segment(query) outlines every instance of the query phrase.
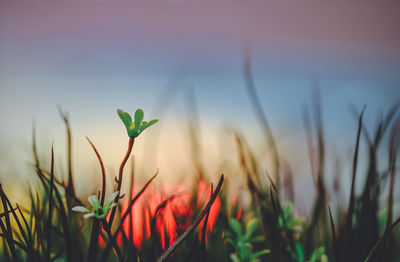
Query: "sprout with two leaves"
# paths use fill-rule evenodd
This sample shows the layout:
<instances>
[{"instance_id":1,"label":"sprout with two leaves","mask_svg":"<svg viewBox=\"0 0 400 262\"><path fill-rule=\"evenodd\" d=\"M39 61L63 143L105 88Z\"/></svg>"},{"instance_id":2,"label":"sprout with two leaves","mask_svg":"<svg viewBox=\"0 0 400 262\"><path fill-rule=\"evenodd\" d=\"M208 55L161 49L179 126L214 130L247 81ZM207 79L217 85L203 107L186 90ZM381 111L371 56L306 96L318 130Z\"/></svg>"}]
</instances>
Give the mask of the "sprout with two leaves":
<instances>
[{"instance_id":1,"label":"sprout with two leaves","mask_svg":"<svg viewBox=\"0 0 400 262\"><path fill-rule=\"evenodd\" d=\"M156 119L149 121L150 122L143 121L144 115L144 113L142 109L137 109L134 115L134 121L132 121L132 119L129 113L122 111L124 110L118 109L117 112L120 118L124 124L126 128L129 137L131 137L135 138L141 134L144 130L159 121Z\"/></svg>"}]
</instances>

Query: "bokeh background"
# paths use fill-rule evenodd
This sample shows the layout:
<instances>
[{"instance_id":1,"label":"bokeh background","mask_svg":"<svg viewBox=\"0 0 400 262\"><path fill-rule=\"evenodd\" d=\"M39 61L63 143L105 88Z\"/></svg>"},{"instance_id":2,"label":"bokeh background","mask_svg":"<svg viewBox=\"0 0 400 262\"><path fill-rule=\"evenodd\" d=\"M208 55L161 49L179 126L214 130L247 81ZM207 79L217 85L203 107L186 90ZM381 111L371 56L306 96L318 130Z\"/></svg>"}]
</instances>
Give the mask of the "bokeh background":
<instances>
[{"instance_id":1,"label":"bokeh background","mask_svg":"<svg viewBox=\"0 0 400 262\"><path fill-rule=\"evenodd\" d=\"M331 171L337 158L343 160L345 188L350 180L350 172L346 171L354 144L357 125L350 104L359 110L367 103L366 120L367 126L374 127L381 114L400 98L400 3L393 0L376 1L258 0L243 1L233 0L196 1L190 0L128 1L118 0L46 1L12 1L2 0L0 5L0 179L2 183L19 186L33 176L31 149L32 126L36 126L39 149L44 159L49 159L51 142L55 144L57 167L60 171L66 166L64 126L58 112L58 106L69 113L73 134L75 176L80 190L95 190L99 166L84 136L91 138L104 158L110 177L116 172L127 143L127 137L123 126L116 113L117 107L132 113L138 108L144 108L145 119L159 118L160 122L137 139L134 153L138 178L145 180L159 167L161 180L176 182L188 177L193 171L188 127L191 122L199 135L201 159L211 178L224 171L229 179L229 171L237 165L237 154L232 134L233 129L244 135L268 171L268 150L246 89L243 74L243 59L245 50L250 50L254 80L260 101L278 142L281 153L290 161L298 182L298 195L312 197L308 163L302 113L303 108L310 104L313 88L319 87L330 162L327 167Z\"/></svg>"}]
</instances>

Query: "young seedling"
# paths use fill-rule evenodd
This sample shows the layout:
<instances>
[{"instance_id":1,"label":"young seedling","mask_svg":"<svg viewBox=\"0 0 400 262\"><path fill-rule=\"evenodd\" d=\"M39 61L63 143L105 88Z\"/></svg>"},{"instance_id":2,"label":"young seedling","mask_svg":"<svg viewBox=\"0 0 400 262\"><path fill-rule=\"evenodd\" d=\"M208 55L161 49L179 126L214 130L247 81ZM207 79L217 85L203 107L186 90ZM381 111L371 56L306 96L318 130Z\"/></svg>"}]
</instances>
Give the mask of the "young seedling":
<instances>
[{"instance_id":1,"label":"young seedling","mask_svg":"<svg viewBox=\"0 0 400 262\"><path fill-rule=\"evenodd\" d=\"M143 121L144 115L144 113L142 109L140 109L136 110L134 117L134 121L132 121L132 119L130 115L126 112L120 109L117 110L117 111L120 118L124 124L126 128L129 137L131 137L135 138L141 134L144 130L159 121L156 119L149 121L150 122Z\"/></svg>"},{"instance_id":2,"label":"young seedling","mask_svg":"<svg viewBox=\"0 0 400 262\"><path fill-rule=\"evenodd\" d=\"M119 192L117 191L113 193L103 206L101 206L100 202L97 196L96 195L92 195L88 197L89 204L93 207L93 211L83 206L76 206L72 208L73 211L86 213L84 216L85 219L92 217L94 217L100 220L104 219L107 215L110 210L116 206L116 203L113 203Z\"/></svg>"},{"instance_id":3,"label":"young seedling","mask_svg":"<svg viewBox=\"0 0 400 262\"><path fill-rule=\"evenodd\" d=\"M306 221L302 218L298 217L298 218L292 216L292 208L293 210L291 203L288 203L282 207L282 212L278 219L280 229L287 230L294 233L301 231L305 222Z\"/></svg>"},{"instance_id":4,"label":"young seedling","mask_svg":"<svg viewBox=\"0 0 400 262\"><path fill-rule=\"evenodd\" d=\"M137 109L134 116L134 120L132 123L132 118L129 114L118 108L117 112L120 118L124 124L126 128L129 138L128 149L123 160L122 161L119 170L118 178L115 179L117 183L117 191L120 191L121 189L123 174L123 170L125 165L128 160L132 150L135 138L139 136L145 129L159 121L155 119L148 122L143 121L144 113L142 109ZM115 208L111 213L109 223L112 224L114 218L115 212ZM117 203L121 196L118 194L113 203Z\"/></svg>"},{"instance_id":5,"label":"young seedling","mask_svg":"<svg viewBox=\"0 0 400 262\"><path fill-rule=\"evenodd\" d=\"M323 247L319 247L315 249L314 250L311 254L309 259L307 261L305 257L305 252L303 247L300 243L296 243L295 246L295 252L289 250L293 259L297 262L318 262L316 261L324 262L328 262L328 258L326 254L325 253L325 248Z\"/></svg>"},{"instance_id":6,"label":"young seedling","mask_svg":"<svg viewBox=\"0 0 400 262\"><path fill-rule=\"evenodd\" d=\"M253 243L260 242L264 241L264 237L260 235L258 236L253 236L257 228L258 223L258 219L253 219L249 221L246 225L246 229L243 234L242 226L238 220L231 218L229 221L230 226L234 233L226 232L227 237L224 239L229 243L235 248L236 252L231 254L230 257L233 262L256 262L260 261L259 257L266 254L270 253L270 250L266 249L259 251L253 251Z\"/></svg>"}]
</instances>

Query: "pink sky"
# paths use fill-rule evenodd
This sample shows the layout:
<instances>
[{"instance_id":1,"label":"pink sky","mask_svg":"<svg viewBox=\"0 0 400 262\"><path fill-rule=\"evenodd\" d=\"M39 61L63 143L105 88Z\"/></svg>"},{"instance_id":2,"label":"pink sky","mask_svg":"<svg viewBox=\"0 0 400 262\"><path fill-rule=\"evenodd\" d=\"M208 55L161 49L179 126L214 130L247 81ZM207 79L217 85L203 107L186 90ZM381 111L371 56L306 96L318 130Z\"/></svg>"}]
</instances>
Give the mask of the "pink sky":
<instances>
[{"instance_id":1,"label":"pink sky","mask_svg":"<svg viewBox=\"0 0 400 262\"><path fill-rule=\"evenodd\" d=\"M127 42L134 46L150 45L155 48L174 49L178 47L169 45L181 43L181 48L192 51L248 42L267 48L287 47L305 49L320 49L324 51L335 52L350 51L369 56L400 56L400 5L398 1L391 0L379 1L344 0L326 1L307 0L295 1L283 0L217 1L115 1L2 1L0 10L1 34L2 41L0 52L5 53L16 45L24 49L37 49L49 47L55 44L63 46L88 45L104 46Z\"/></svg>"},{"instance_id":2,"label":"pink sky","mask_svg":"<svg viewBox=\"0 0 400 262\"><path fill-rule=\"evenodd\" d=\"M296 131L302 129L301 108L309 99L309 84L317 78L321 80L328 130L340 137L342 144L348 145L347 140L341 138L347 135L353 141L354 120L348 112L349 101L361 108L367 102L369 117L374 120L378 109L389 106L399 98L400 70L400 0L212 0L163 0L153 1L105 0L54 1L36 0L22 1L0 0L0 123L4 124L0 132L0 144L10 159L17 159L7 150L22 140L29 144L32 118L38 119L38 126L46 126L42 138L63 142L63 127L59 121L56 106L61 105L71 112L77 139L89 150L83 137L87 135L103 142L101 148L113 155L121 150L112 147L115 141L108 141L109 134L119 135L122 130L115 113L117 107L132 111L142 106L147 114L163 89L177 75L182 75L183 84L196 87L200 118L206 122L207 132L211 121L223 124L229 123L259 130L245 90L241 73L243 44L250 43L253 48L255 82L264 108L275 130L283 130L282 135L297 141L304 141L304 136ZM172 102L171 116L178 116L184 119L185 109L181 104L182 96ZM169 119L162 114L162 123L176 127L181 119ZM0 154L0 158L6 163L8 159ZM247 123L238 123L238 119L244 119ZM103 125L111 128L104 132ZM143 67L149 74L140 72ZM168 143L164 151L172 147Z\"/></svg>"}]
</instances>

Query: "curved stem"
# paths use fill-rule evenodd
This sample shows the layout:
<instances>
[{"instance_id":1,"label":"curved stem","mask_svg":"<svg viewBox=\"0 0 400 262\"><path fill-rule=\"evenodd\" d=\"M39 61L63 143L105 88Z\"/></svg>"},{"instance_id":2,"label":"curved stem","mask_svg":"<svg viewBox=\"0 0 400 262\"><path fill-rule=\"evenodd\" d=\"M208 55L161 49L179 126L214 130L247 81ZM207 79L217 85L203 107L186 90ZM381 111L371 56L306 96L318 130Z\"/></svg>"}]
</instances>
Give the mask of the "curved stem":
<instances>
[{"instance_id":1,"label":"curved stem","mask_svg":"<svg viewBox=\"0 0 400 262\"><path fill-rule=\"evenodd\" d=\"M118 191L118 194L114 201L114 203L118 203L120 196L121 192L120 192L122 184L123 172L124 167L126 164L132 151L135 138L134 137L130 137L128 145L128 148L124 158L121 163L120 165L116 191ZM117 208L114 208L110 216L109 225L112 225L113 220L115 215L116 209Z\"/></svg>"},{"instance_id":2,"label":"curved stem","mask_svg":"<svg viewBox=\"0 0 400 262\"><path fill-rule=\"evenodd\" d=\"M93 219L92 230L89 245L87 259L88 262L91 261L96 261L97 246L97 242L100 230L100 221L96 219L94 221ZM106 190L106 175L104 165L101 157L96 148L92 142L87 136L86 138L90 144L96 155L100 164L102 176L102 187L100 201L100 205L102 206L104 205L104 201Z\"/></svg>"},{"instance_id":3,"label":"curved stem","mask_svg":"<svg viewBox=\"0 0 400 262\"><path fill-rule=\"evenodd\" d=\"M106 190L106 175L104 165L101 157L97 149L92 142L87 136L86 138L90 144L95 153L97 157L101 168L102 176L102 188L100 201L100 205L102 206L104 205L104 201Z\"/></svg>"}]
</instances>

